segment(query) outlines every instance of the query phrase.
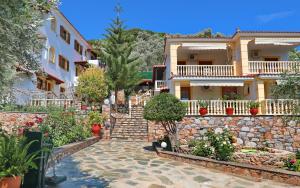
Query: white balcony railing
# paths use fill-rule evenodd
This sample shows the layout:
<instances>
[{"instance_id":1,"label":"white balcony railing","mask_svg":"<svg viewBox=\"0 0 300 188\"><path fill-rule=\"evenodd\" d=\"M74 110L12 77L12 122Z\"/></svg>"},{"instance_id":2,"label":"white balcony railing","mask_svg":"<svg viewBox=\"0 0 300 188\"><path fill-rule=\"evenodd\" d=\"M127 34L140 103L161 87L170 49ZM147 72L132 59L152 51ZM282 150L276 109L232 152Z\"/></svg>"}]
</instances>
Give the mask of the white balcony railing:
<instances>
[{"instance_id":1,"label":"white balcony railing","mask_svg":"<svg viewBox=\"0 0 300 188\"><path fill-rule=\"evenodd\" d=\"M32 99L31 102L31 106L46 106L44 107L51 106L57 106L67 108L74 107L75 103L76 102L72 99L48 99L44 98L46 99Z\"/></svg>"},{"instance_id":2,"label":"white balcony railing","mask_svg":"<svg viewBox=\"0 0 300 188\"><path fill-rule=\"evenodd\" d=\"M234 74L234 66L232 65L177 65L177 76L233 76Z\"/></svg>"},{"instance_id":3,"label":"white balcony railing","mask_svg":"<svg viewBox=\"0 0 300 188\"><path fill-rule=\"evenodd\" d=\"M226 115L226 109L227 107L231 107L234 108L234 115L250 115L248 104L251 101L249 100L207 100L208 106L208 114L206 115ZM184 100L181 102L183 102L187 103L188 107L187 106L187 111L186 115L199 115L199 110L200 108L197 100Z\"/></svg>"},{"instance_id":4,"label":"white balcony railing","mask_svg":"<svg viewBox=\"0 0 300 188\"><path fill-rule=\"evenodd\" d=\"M248 105L250 101L251 100L207 100L208 106L208 114L206 115L226 115L226 107L230 107L234 108L234 115L250 115L250 113ZM299 100L280 99L274 100L276 99L265 99L267 100L263 101L261 106L263 115L300 115L295 112L295 108L299 108L300 102ZM184 100L181 102L187 103L187 111L186 115L199 115L199 110L200 108L197 100Z\"/></svg>"},{"instance_id":5,"label":"white balcony railing","mask_svg":"<svg viewBox=\"0 0 300 188\"><path fill-rule=\"evenodd\" d=\"M300 103L299 100L281 99L273 100L275 99L266 99L265 101L266 115L292 115L298 112L295 112L295 108L299 107Z\"/></svg>"},{"instance_id":6,"label":"white balcony railing","mask_svg":"<svg viewBox=\"0 0 300 188\"><path fill-rule=\"evenodd\" d=\"M253 74L258 74L262 73L267 74L280 74L287 71L287 72L292 73L296 72L300 72L300 61L249 61L249 72Z\"/></svg>"},{"instance_id":7,"label":"white balcony railing","mask_svg":"<svg viewBox=\"0 0 300 188\"><path fill-rule=\"evenodd\" d=\"M158 90L163 89L167 87L166 81L162 80L156 80L155 83L155 90Z\"/></svg>"}]
</instances>

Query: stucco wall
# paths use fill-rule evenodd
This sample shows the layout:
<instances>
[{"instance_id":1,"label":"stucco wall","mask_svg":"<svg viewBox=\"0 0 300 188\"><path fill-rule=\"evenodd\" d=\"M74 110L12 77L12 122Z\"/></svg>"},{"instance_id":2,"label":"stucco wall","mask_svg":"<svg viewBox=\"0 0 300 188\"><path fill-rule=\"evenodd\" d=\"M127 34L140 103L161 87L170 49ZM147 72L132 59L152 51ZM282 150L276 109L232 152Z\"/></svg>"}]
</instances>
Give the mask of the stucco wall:
<instances>
[{"instance_id":1,"label":"stucco wall","mask_svg":"<svg viewBox=\"0 0 300 188\"><path fill-rule=\"evenodd\" d=\"M258 146L263 147L269 147L279 149L284 149L290 151L297 151L300 147L300 123L297 124L296 122L291 120L286 122L281 117L269 116L248 117L244 116L236 116L232 117L224 116L209 116L205 117L185 117L182 121L178 123L178 137L181 143L186 143L190 140L203 138L207 130L211 129L219 132L227 127L237 138L239 144L254 147ZM149 137L151 141L159 138L164 134L164 130L158 123L152 122L148 122Z\"/></svg>"}]
</instances>

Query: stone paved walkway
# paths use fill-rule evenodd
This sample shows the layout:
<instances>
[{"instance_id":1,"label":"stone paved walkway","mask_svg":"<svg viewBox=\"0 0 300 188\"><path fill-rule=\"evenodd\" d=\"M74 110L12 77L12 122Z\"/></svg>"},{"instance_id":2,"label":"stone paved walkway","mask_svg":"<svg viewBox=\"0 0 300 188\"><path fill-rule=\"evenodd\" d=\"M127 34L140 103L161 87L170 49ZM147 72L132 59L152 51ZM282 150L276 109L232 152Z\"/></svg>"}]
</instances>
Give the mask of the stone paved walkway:
<instances>
[{"instance_id":1,"label":"stone paved walkway","mask_svg":"<svg viewBox=\"0 0 300 188\"><path fill-rule=\"evenodd\" d=\"M152 143L116 142L100 142L79 152L63 160L57 167L57 175L67 175L69 180L56 187L77 188L107 187L128 188L162 188L166 187L179 188L220 188L224 187L229 188L245 188L249 187L254 188L265 188L290 187L285 185L270 181L255 182L245 179L222 173L218 171L171 160L157 157L155 153L147 150ZM51 174L51 168L47 174Z\"/></svg>"}]
</instances>

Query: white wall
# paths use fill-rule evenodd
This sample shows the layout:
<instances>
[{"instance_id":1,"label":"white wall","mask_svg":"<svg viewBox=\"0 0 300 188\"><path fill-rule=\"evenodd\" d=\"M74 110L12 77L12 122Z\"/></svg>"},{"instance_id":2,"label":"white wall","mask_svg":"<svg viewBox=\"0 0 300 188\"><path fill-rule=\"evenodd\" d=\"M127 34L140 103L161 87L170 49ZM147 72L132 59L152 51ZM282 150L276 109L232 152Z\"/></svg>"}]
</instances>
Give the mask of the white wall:
<instances>
[{"instance_id":1,"label":"white wall","mask_svg":"<svg viewBox=\"0 0 300 188\"><path fill-rule=\"evenodd\" d=\"M17 73L17 75L14 81L13 88L17 88L20 92L14 92L14 95L16 104L23 105L28 104L31 98L28 92L28 94L27 95L25 91L29 90L34 91L36 87L35 78L35 77L26 73ZM23 91L25 92L22 92Z\"/></svg>"},{"instance_id":2,"label":"white wall","mask_svg":"<svg viewBox=\"0 0 300 188\"><path fill-rule=\"evenodd\" d=\"M202 60L205 61L212 61L213 65L226 65L227 59L227 55L226 50L201 50L195 51L189 50L191 51L184 50L180 50L180 48L179 47L178 54L178 61L185 61L190 65L198 65L198 62ZM189 58L190 54L194 54L194 60L189 60Z\"/></svg>"},{"instance_id":3,"label":"white wall","mask_svg":"<svg viewBox=\"0 0 300 188\"><path fill-rule=\"evenodd\" d=\"M74 62L77 61L87 60L91 56L85 57L85 50L89 48L88 44L81 37L62 15L55 10L54 9L46 18L43 26L41 30L42 35L46 36L45 48L43 51L41 62L43 68L44 68L48 71L56 76L58 76L61 80L65 81L65 86L69 86L74 83L75 73L75 66ZM69 71L65 71L64 69L60 68L58 63L59 55L63 56L69 60ZM60 27L61 25L69 32L71 36L70 40L70 44L64 41L60 36ZM49 51L50 47L55 47L55 53L56 59L55 64L49 62ZM75 38L83 47L83 55L80 55L74 48L74 42ZM51 17L55 17L57 24L55 32L51 30Z\"/></svg>"}]
</instances>

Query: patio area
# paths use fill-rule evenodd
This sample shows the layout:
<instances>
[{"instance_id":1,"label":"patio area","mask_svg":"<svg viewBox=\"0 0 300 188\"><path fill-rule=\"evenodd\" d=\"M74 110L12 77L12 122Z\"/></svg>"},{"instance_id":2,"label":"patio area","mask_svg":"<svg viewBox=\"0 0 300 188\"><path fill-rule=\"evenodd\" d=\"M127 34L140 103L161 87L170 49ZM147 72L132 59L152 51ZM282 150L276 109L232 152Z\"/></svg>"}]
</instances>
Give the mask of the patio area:
<instances>
[{"instance_id":1,"label":"patio area","mask_svg":"<svg viewBox=\"0 0 300 188\"><path fill-rule=\"evenodd\" d=\"M158 157L155 153L149 150L152 143L120 142L99 142L66 158L57 165L57 175L66 175L68 180L56 187L120 187L124 188L129 187L145 187L153 188L174 187L178 188L199 187L214 187L219 188L221 187L232 188L261 187L262 188L289 187L289 186L271 181L265 180L258 182L230 175L217 171L185 163L175 161ZM48 175L52 175L52 169L49 168Z\"/></svg>"}]
</instances>

